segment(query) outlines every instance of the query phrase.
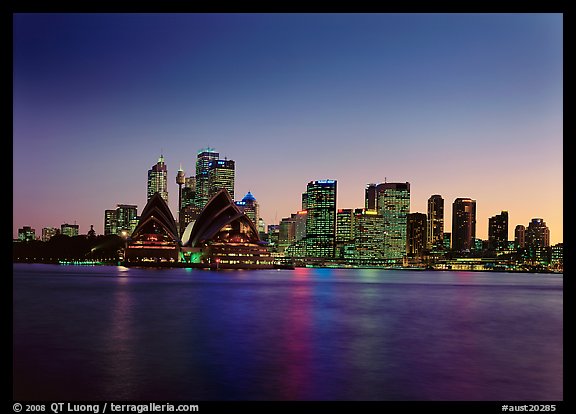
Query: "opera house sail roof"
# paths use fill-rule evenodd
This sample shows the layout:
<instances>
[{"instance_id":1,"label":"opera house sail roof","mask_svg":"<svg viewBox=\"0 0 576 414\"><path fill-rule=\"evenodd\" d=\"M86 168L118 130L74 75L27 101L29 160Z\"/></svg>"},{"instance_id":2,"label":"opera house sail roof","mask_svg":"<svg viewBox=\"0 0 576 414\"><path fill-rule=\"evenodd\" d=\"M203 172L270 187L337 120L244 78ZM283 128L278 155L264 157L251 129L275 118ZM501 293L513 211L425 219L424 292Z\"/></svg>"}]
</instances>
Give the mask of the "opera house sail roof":
<instances>
[{"instance_id":1,"label":"opera house sail roof","mask_svg":"<svg viewBox=\"0 0 576 414\"><path fill-rule=\"evenodd\" d=\"M186 262L192 263L196 262L205 266L227 268L273 268L273 260L267 248L261 242L257 228L251 219L239 209L226 190L222 189L211 198L202 211L195 222L190 224L183 234L182 247L182 256Z\"/></svg>"},{"instance_id":2,"label":"opera house sail roof","mask_svg":"<svg viewBox=\"0 0 576 414\"><path fill-rule=\"evenodd\" d=\"M225 189L221 189L211 198L202 211L195 222L187 240L183 240L183 245L190 247L199 247L211 241L224 241L224 237L228 241L234 241L234 240L252 243L259 243L260 240L257 228L254 224L234 203L229 194Z\"/></svg>"},{"instance_id":3,"label":"opera house sail roof","mask_svg":"<svg viewBox=\"0 0 576 414\"><path fill-rule=\"evenodd\" d=\"M125 258L127 262L164 261L174 262L178 260L179 248L180 241L178 237L178 230L174 219L167 204L157 191L150 199L143 210L138 223L131 236L130 240L127 245Z\"/></svg>"}]
</instances>

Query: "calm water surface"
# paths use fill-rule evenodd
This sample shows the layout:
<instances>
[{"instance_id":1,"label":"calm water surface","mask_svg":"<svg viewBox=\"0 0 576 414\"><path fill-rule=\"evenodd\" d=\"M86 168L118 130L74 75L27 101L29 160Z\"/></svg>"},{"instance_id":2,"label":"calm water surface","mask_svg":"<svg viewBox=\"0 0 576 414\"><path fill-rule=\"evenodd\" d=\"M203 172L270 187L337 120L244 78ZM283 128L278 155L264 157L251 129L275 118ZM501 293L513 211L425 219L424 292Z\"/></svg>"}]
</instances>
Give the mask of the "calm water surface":
<instances>
[{"instance_id":1,"label":"calm water surface","mask_svg":"<svg viewBox=\"0 0 576 414\"><path fill-rule=\"evenodd\" d=\"M19 400L406 400L446 401L461 400L535 400L563 400L563 275L462 272L440 272L343 269L312 269L215 272L185 269L150 269L99 266L93 267L17 264L13 266L14 399Z\"/></svg>"}]
</instances>

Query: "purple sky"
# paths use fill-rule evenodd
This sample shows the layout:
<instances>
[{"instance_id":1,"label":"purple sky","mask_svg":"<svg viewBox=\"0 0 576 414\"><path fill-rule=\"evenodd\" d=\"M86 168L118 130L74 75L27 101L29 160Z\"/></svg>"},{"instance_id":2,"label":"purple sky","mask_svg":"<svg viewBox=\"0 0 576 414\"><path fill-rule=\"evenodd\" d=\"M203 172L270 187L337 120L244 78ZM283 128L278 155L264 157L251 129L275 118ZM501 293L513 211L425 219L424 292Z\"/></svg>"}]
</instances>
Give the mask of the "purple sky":
<instances>
[{"instance_id":1,"label":"purple sky","mask_svg":"<svg viewBox=\"0 0 576 414\"><path fill-rule=\"evenodd\" d=\"M434 193L444 196L447 231L451 231L452 202L459 196L477 200L477 237L487 238L488 218L508 210L510 239L517 224L527 225L532 218L543 218L551 230L551 243L563 241L563 23L562 14L223 14L14 14L13 107L13 237L22 226L32 226L40 236L42 228L77 222L83 234L93 225L98 234L103 233L104 211L120 204L136 204L140 214L146 202L146 174L162 152L168 166L170 207L176 214L177 190L175 175L181 164L187 175L193 175L197 150L209 146L236 162L236 199L251 191L261 205L262 218L271 225L297 211L308 180L338 179L338 208L363 208L365 185L371 182L411 182L411 212L426 212L427 199Z\"/></svg>"}]
</instances>

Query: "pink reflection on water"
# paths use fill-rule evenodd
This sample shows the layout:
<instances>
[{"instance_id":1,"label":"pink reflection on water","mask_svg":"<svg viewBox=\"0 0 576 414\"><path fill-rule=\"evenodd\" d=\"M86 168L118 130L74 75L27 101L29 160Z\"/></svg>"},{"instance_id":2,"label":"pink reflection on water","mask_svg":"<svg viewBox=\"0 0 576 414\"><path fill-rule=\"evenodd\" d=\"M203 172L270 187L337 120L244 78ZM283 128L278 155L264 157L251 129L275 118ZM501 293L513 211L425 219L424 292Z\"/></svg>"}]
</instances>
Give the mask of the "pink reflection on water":
<instances>
[{"instance_id":1,"label":"pink reflection on water","mask_svg":"<svg viewBox=\"0 0 576 414\"><path fill-rule=\"evenodd\" d=\"M283 371L280 382L280 394L282 399L291 400L301 400L304 393L311 388L312 340L312 290L309 281L311 269L297 268L294 272L294 286L291 290L291 305L285 317L284 334L286 338L283 351L279 353L283 357L281 364Z\"/></svg>"}]
</instances>

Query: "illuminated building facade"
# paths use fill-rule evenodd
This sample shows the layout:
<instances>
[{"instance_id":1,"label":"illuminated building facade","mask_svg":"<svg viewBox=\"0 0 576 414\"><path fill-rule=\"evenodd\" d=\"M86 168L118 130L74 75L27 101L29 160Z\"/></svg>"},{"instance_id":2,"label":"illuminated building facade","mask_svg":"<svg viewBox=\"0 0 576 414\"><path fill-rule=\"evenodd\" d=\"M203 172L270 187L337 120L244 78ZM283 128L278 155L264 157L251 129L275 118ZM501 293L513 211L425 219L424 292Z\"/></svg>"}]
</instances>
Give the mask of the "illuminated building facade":
<instances>
[{"instance_id":1,"label":"illuminated building facade","mask_svg":"<svg viewBox=\"0 0 576 414\"><path fill-rule=\"evenodd\" d=\"M115 210L109 209L105 210L104 219L104 235L110 235L114 234L126 237L132 234L138 222L137 211L137 205L118 204Z\"/></svg>"},{"instance_id":2,"label":"illuminated building facade","mask_svg":"<svg viewBox=\"0 0 576 414\"><path fill-rule=\"evenodd\" d=\"M543 219L539 218L533 218L529 224L525 232L525 249L527 250L528 258L534 261L544 263L548 261L548 249L550 246L550 231Z\"/></svg>"},{"instance_id":3,"label":"illuminated building facade","mask_svg":"<svg viewBox=\"0 0 576 414\"><path fill-rule=\"evenodd\" d=\"M74 236L78 236L79 234L79 226L76 224L70 224L66 223L61 225L60 234L72 237Z\"/></svg>"},{"instance_id":4,"label":"illuminated building facade","mask_svg":"<svg viewBox=\"0 0 576 414\"><path fill-rule=\"evenodd\" d=\"M507 249L508 245L508 211L502 211L501 214L493 216L489 218L488 231L488 246L489 250L496 251L502 251Z\"/></svg>"},{"instance_id":5,"label":"illuminated building facade","mask_svg":"<svg viewBox=\"0 0 576 414\"><path fill-rule=\"evenodd\" d=\"M383 230L384 226L384 217L375 210L357 209L354 215L354 238L353 242L354 246L354 258L363 261L385 259L385 239ZM346 252L349 251L345 245L343 257L350 258Z\"/></svg>"},{"instance_id":6,"label":"illuminated building facade","mask_svg":"<svg viewBox=\"0 0 576 414\"><path fill-rule=\"evenodd\" d=\"M52 227L42 228L42 233L41 240L45 242L49 241L52 237L58 234L60 230L56 228Z\"/></svg>"},{"instance_id":7,"label":"illuminated building facade","mask_svg":"<svg viewBox=\"0 0 576 414\"><path fill-rule=\"evenodd\" d=\"M439 195L433 195L428 199L427 210L427 241L426 239L428 249L441 248L443 244L444 224L444 199Z\"/></svg>"},{"instance_id":8,"label":"illuminated building facade","mask_svg":"<svg viewBox=\"0 0 576 414\"><path fill-rule=\"evenodd\" d=\"M244 213L257 225L260 217L259 209L259 205L255 197L249 191L243 198L242 200L235 203L239 208Z\"/></svg>"},{"instance_id":9,"label":"illuminated building facade","mask_svg":"<svg viewBox=\"0 0 576 414\"><path fill-rule=\"evenodd\" d=\"M36 239L35 233L35 229L33 229L29 226L22 226L24 227L18 229L18 240L21 241L32 241Z\"/></svg>"},{"instance_id":10,"label":"illuminated building facade","mask_svg":"<svg viewBox=\"0 0 576 414\"><path fill-rule=\"evenodd\" d=\"M337 184L336 180L319 180L309 182L307 186L306 197L307 213L305 247L306 245L306 256L314 258L334 258L335 254L336 214L336 204Z\"/></svg>"},{"instance_id":11,"label":"illuminated building facade","mask_svg":"<svg viewBox=\"0 0 576 414\"><path fill-rule=\"evenodd\" d=\"M424 256L427 246L427 215L423 213L416 213L409 213L407 217L407 255L410 257L420 257Z\"/></svg>"},{"instance_id":12,"label":"illuminated building facade","mask_svg":"<svg viewBox=\"0 0 576 414\"><path fill-rule=\"evenodd\" d=\"M406 182L404 183L382 183L377 185L377 212L384 217L384 231L385 259L394 259L403 258L406 254L407 232L407 216L410 210L410 184Z\"/></svg>"},{"instance_id":13,"label":"illuminated building facade","mask_svg":"<svg viewBox=\"0 0 576 414\"><path fill-rule=\"evenodd\" d=\"M196 166L196 173L195 205L202 210L210 197L209 174L209 167L211 162L218 160L219 154L212 148L204 148L199 151L197 155Z\"/></svg>"},{"instance_id":14,"label":"illuminated building facade","mask_svg":"<svg viewBox=\"0 0 576 414\"><path fill-rule=\"evenodd\" d=\"M209 197L211 197L222 189L226 189L233 200L234 198L235 174L235 162L232 160L218 160L210 161L208 168L208 177Z\"/></svg>"},{"instance_id":15,"label":"illuminated building facade","mask_svg":"<svg viewBox=\"0 0 576 414\"><path fill-rule=\"evenodd\" d=\"M168 203L168 185L167 168L164 159L163 155L161 155L158 160L156 164L152 166L150 170L148 170L147 193L147 200L151 199L155 193L159 193L166 203Z\"/></svg>"},{"instance_id":16,"label":"illuminated building facade","mask_svg":"<svg viewBox=\"0 0 576 414\"><path fill-rule=\"evenodd\" d=\"M476 201L469 198L456 198L453 204L452 229L452 250L458 252L474 250L474 240L476 236Z\"/></svg>"},{"instance_id":17,"label":"illuminated building facade","mask_svg":"<svg viewBox=\"0 0 576 414\"><path fill-rule=\"evenodd\" d=\"M347 246L354 244L354 237L355 215L353 209L338 209L336 216L336 249L335 258L344 258L344 251Z\"/></svg>"}]
</instances>

